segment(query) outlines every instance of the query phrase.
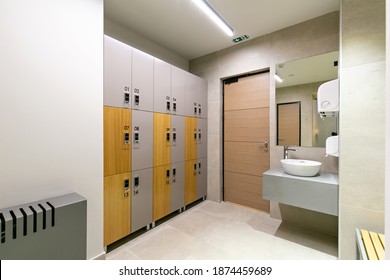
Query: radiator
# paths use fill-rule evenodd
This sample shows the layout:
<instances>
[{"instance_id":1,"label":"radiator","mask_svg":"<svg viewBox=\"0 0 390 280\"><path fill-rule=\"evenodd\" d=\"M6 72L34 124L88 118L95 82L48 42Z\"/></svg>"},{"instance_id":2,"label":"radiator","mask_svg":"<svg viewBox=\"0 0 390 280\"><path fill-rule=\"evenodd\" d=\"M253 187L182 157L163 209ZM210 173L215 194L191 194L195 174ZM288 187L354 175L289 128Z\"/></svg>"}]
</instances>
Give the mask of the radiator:
<instances>
[{"instance_id":1,"label":"radiator","mask_svg":"<svg viewBox=\"0 0 390 280\"><path fill-rule=\"evenodd\" d=\"M27 260L63 260L86 259L86 222L87 203L86 199L75 193L60 196L3 209L0 210L0 259L5 260L18 260L22 259Z\"/></svg>"}]
</instances>

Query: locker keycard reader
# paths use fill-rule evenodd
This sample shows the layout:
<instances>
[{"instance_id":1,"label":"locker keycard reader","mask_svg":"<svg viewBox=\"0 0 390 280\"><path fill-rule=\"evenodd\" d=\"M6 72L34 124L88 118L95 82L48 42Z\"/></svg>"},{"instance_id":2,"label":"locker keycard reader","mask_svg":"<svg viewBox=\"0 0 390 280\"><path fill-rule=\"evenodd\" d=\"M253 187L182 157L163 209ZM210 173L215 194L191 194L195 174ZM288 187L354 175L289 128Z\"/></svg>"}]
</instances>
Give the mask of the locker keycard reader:
<instances>
[{"instance_id":1,"label":"locker keycard reader","mask_svg":"<svg viewBox=\"0 0 390 280\"><path fill-rule=\"evenodd\" d=\"M139 144L139 133L138 132L134 132L134 144Z\"/></svg>"},{"instance_id":2,"label":"locker keycard reader","mask_svg":"<svg viewBox=\"0 0 390 280\"><path fill-rule=\"evenodd\" d=\"M124 102L125 104L129 104L130 102L130 93L126 92L124 94Z\"/></svg>"},{"instance_id":3,"label":"locker keycard reader","mask_svg":"<svg viewBox=\"0 0 390 280\"><path fill-rule=\"evenodd\" d=\"M175 183L176 181L176 168L173 168L172 171L172 182Z\"/></svg>"},{"instance_id":4,"label":"locker keycard reader","mask_svg":"<svg viewBox=\"0 0 390 280\"><path fill-rule=\"evenodd\" d=\"M140 96L137 94L135 95L134 96L134 105L137 109L139 106L140 100Z\"/></svg>"},{"instance_id":5,"label":"locker keycard reader","mask_svg":"<svg viewBox=\"0 0 390 280\"><path fill-rule=\"evenodd\" d=\"M176 106L176 102L173 102L173 112L176 112L177 110Z\"/></svg>"},{"instance_id":6,"label":"locker keycard reader","mask_svg":"<svg viewBox=\"0 0 390 280\"><path fill-rule=\"evenodd\" d=\"M130 137L128 132L125 132L124 135L124 144L129 144L130 142Z\"/></svg>"},{"instance_id":7,"label":"locker keycard reader","mask_svg":"<svg viewBox=\"0 0 390 280\"><path fill-rule=\"evenodd\" d=\"M133 191L134 195L137 195L139 192L139 177L137 176L135 177L134 178L134 186Z\"/></svg>"}]
</instances>

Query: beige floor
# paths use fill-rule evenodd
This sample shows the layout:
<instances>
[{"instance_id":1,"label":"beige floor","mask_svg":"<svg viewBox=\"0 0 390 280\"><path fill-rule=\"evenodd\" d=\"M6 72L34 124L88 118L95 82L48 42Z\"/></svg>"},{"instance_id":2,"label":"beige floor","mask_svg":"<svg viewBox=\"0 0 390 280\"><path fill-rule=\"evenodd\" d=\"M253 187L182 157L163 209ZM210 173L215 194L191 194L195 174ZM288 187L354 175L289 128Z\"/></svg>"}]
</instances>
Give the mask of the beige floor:
<instances>
[{"instance_id":1,"label":"beige floor","mask_svg":"<svg viewBox=\"0 0 390 280\"><path fill-rule=\"evenodd\" d=\"M332 260L337 259L337 238L299 229L292 226L281 224L280 220L270 218L269 214L226 203L217 203L209 201L205 201L172 218L141 235L127 242L123 240L109 247L106 258L110 260L139 259L149 260L164 259L193 260L230 259L305 260L313 259L318 260Z\"/></svg>"}]
</instances>

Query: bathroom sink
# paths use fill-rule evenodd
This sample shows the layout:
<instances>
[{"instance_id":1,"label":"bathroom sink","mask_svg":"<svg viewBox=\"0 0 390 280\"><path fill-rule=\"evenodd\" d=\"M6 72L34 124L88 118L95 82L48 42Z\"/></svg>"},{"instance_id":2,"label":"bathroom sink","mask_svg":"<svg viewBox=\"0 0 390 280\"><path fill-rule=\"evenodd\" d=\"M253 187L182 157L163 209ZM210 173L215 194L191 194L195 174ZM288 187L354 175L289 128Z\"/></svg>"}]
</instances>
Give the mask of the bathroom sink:
<instances>
[{"instance_id":1,"label":"bathroom sink","mask_svg":"<svg viewBox=\"0 0 390 280\"><path fill-rule=\"evenodd\" d=\"M307 160L295 159L282 159L281 161L283 168L285 172L291 175L302 176L313 176L317 175L320 169L321 165L321 163L316 161Z\"/></svg>"}]
</instances>

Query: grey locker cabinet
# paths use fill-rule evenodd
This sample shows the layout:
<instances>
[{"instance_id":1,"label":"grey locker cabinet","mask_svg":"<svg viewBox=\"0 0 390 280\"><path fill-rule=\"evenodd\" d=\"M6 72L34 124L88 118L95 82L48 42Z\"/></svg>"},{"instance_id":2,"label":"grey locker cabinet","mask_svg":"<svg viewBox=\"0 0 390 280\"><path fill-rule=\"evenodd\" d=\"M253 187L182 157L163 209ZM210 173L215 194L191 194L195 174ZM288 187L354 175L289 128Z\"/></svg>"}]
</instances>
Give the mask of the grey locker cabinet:
<instances>
[{"instance_id":1,"label":"grey locker cabinet","mask_svg":"<svg viewBox=\"0 0 390 280\"><path fill-rule=\"evenodd\" d=\"M197 139L198 143L197 148L197 157L199 158L203 158L207 157L207 119L203 119L199 118L197 121L197 127L198 135Z\"/></svg>"},{"instance_id":2,"label":"grey locker cabinet","mask_svg":"<svg viewBox=\"0 0 390 280\"><path fill-rule=\"evenodd\" d=\"M196 181L197 187L196 185L197 195L197 199L199 199L207 196L207 158L199 158L197 161L197 177Z\"/></svg>"},{"instance_id":3,"label":"grey locker cabinet","mask_svg":"<svg viewBox=\"0 0 390 280\"><path fill-rule=\"evenodd\" d=\"M152 223L153 199L153 167L148 169L138 170L132 172L132 177L131 212L131 231L132 233L146 226L148 226Z\"/></svg>"},{"instance_id":4,"label":"grey locker cabinet","mask_svg":"<svg viewBox=\"0 0 390 280\"><path fill-rule=\"evenodd\" d=\"M197 91L197 87L198 89L197 82L198 80L196 76L190 73L186 73L186 98L185 96L186 102L186 116L193 117L198 117L198 112Z\"/></svg>"},{"instance_id":5,"label":"grey locker cabinet","mask_svg":"<svg viewBox=\"0 0 390 280\"><path fill-rule=\"evenodd\" d=\"M184 116L180 116L172 115L171 118L171 163L180 162L185 161L185 118Z\"/></svg>"},{"instance_id":6,"label":"grey locker cabinet","mask_svg":"<svg viewBox=\"0 0 390 280\"><path fill-rule=\"evenodd\" d=\"M207 86L207 82L205 79L198 77L197 78L197 93L196 97L198 105L198 117L201 118L207 118L208 106L207 107L208 102L207 97L207 90L208 90Z\"/></svg>"},{"instance_id":7,"label":"grey locker cabinet","mask_svg":"<svg viewBox=\"0 0 390 280\"><path fill-rule=\"evenodd\" d=\"M104 38L104 98L104 105L107 106L123 108L131 108L131 82L132 72L131 74L132 66L132 48L125 44L110 37L105 35Z\"/></svg>"},{"instance_id":8,"label":"grey locker cabinet","mask_svg":"<svg viewBox=\"0 0 390 280\"><path fill-rule=\"evenodd\" d=\"M161 60L154 58L154 111L161 113L166 113L170 114L173 109L173 105L171 97L171 65Z\"/></svg>"},{"instance_id":9,"label":"grey locker cabinet","mask_svg":"<svg viewBox=\"0 0 390 280\"><path fill-rule=\"evenodd\" d=\"M153 70L154 58L148 54L136 49L133 49L132 54L132 109L138 110L149 111L153 111Z\"/></svg>"},{"instance_id":10,"label":"grey locker cabinet","mask_svg":"<svg viewBox=\"0 0 390 280\"><path fill-rule=\"evenodd\" d=\"M143 111L132 110L132 170L137 170L149 168L153 167L153 112L149 112Z\"/></svg>"},{"instance_id":11,"label":"grey locker cabinet","mask_svg":"<svg viewBox=\"0 0 390 280\"><path fill-rule=\"evenodd\" d=\"M180 209L185 206L184 202L185 176L185 162L180 162L176 163L172 163L171 166L171 182L170 207L171 213L175 211Z\"/></svg>"},{"instance_id":12,"label":"grey locker cabinet","mask_svg":"<svg viewBox=\"0 0 390 280\"><path fill-rule=\"evenodd\" d=\"M187 72L177 67L173 66L172 65L171 94L172 104L172 108L171 113L175 115L179 115L184 116L186 115L186 78Z\"/></svg>"}]
</instances>

